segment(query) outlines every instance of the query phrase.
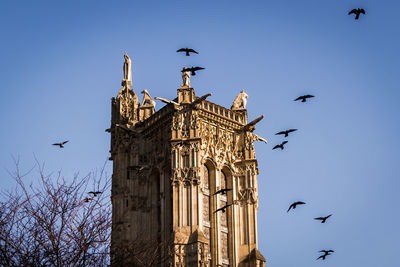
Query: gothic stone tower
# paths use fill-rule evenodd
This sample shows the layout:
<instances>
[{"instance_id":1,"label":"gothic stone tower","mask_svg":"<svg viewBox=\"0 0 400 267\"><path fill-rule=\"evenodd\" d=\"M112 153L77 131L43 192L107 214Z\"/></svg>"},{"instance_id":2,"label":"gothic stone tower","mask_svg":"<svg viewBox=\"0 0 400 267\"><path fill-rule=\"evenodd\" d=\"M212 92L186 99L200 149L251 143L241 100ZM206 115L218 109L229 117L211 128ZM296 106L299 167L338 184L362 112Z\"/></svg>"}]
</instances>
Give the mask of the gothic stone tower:
<instances>
[{"instance_id":1,"label":"gothic stone tower","mask_svg":"<svg viewBox=\"0 0 400 267\"><path fill-rule=\"evenodd\" d=\"M243 91L237 96L231 109L225 108L206 100L207 95L198 98L190 84L190 72L182 73L183 85L177 90L178 96L174 101L158 98L167 104L155 113L155 103L145 89L142 105L131 87L131 70L129 58L126 54L124 66L124 80L117 98L112 98L112 113L111 126L108 130L111 134L111 159L113 163L112 190L113 225L112 232L112 266L122 266L123 259L127 259L133 254L151 266L265 266L265 259L258 250L257 221L258 198L257 179L258 171L253 142L257 140L267 141L253 133L255 125L262 117L247 124L246 100L247 96ZM214 194L220 189L232 189L225 194ZM216 211L228 205L224 210Z\"/></svg>"}]
</instances>

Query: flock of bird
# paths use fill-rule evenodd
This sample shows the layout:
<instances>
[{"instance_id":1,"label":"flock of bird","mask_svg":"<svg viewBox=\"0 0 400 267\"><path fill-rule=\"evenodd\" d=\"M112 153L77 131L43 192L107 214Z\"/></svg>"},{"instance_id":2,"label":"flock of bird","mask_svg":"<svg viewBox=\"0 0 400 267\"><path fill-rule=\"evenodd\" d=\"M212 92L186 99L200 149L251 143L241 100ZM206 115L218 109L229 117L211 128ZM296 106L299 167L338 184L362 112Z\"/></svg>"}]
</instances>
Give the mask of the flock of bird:
<instances>
[{"instance_id":1,"label":"flock of bird","mask_svg":"<svg viewBox=\"0 0 400 267\"><path fill-rule=\"evenodd\" d=\"M356 9L352 9L348 14L349 15L355 14L355 20L359 20L360 14L366 14L364 9L360 8ZM195 66L197 67L193 67L187 68L185 67L180 71L183 72L189 71L194 77L196 75L196 71L203 70L206 68ZM92 196L83 199L83 202L93 201L97 195L102 194L102 192L98 191L91 191L87 193ZM199 54L198 52L193 49L185 47L187 48L180 48L175 52L184 52L186 56L190 56L190 53ZM331 255L335 250L320 250L319 252L323 254L318 257L317 260L321 259L325 260L326 256ZM278 132L274 135L284 135L284 137L288 137L290 133L297 131L297 129L289 129L282 131ZM289 207L287 211L294 210L299 205L303 205L307 203L301 201L297 201L292 203ZM307 99L315 97L308 94L297 97L294 101L307 102ZM213 195L221 194L222 195L226 195L227 192L233 190L228 188L217 190ZM279 148L284 151L284 145L289 142L286 140L280 143L282 144L275 145L272 149L274 150ZM327 219L333 215L331 214L325 217L317 217L313 219L316 220L321 221L321 223L325 223ZM227 208L234 204L228 204L214 211L214 213L221 211L225 213ZM63 146L70 141L67 140L59 143L55 143L51 145L58 146L60 149L65 147ZM141 170L146 167L141 167L140 171Z\"/></svg>"},{"instance_id":2,"label":"flock of bird","mask_svg":"<svg viewBox=\"0 0 400 267\"><path fill-rule=\"evenodd\" d=\"M288 137L290 133L292 133L298 130L299 129L287 129L289 130L284 130L276 133L275 135L283 135L284 137ZM330 255L335 251L333 250L320 250L319 252L325 253L321 255L316 259L318 260L320 259L325 260L326 256ZM287 211L288 212L295 209L298 205L302 205L306 204L305 202L301 201L298 201L291 203ZM315 97L312 95L307 94L307 95L300 96L293 100L296 101L307 102L307 99ZM284 149L284 145L288 143L287 139L279 144L274 146L272 149L274 150L279 148L282 150ZM313 219L316 220L321 221L321 223L325 223L327 219L331 217L332 215L331 213L330 215L323 217L317 217Z\"/></svg>"},{"instance_id":3,"label":"flock of bird","mask_svg":"<svg viewBox=\"0 0 400 267\"><path fill-rule=\"evenodd\" d=\"M185 56L190 56L190 53L198 54L198 52L193 49L185 47L187 48L182 48L177 50L177 52L185 52ZM320 250L319 252L323 254L318 257L317 260L320 259L325 260L326 256L331 255L335 250ZM287 129L289 130L284 130L276 133L276 135L283 135L284 137L288 137L290 133L297 131L297 129ZM307 102L307 99L315 97L312 95L308 94L306 95L302 95L293 100L296 101ZM192 72L192 75L195 75L195 71L205 69L201 67L193 67L189 68L183 67L182 72L188 71ZM233 189L228 188L224 188L216 191L213 196L220 194L225 195ZM287 211L288 213L292 209L294 210L298 205L302 205L307 203L300 201L292 203L289 207ZM213 212L214 214L220 211L223 213L225 213L228 207L232 206L234 204L227 204L217 209ZM279 144L273 147L273 150L279 148L282 150L284 149L284 145L289 142L286 140ZM332 216L332 214L325 217L317 217L313 219L320 221L324 224L328 218ZM263 115L262 117L257 120L262 119Z\"/></svg>"},{"instance_id":4,"label":"flock of bird","mask_svg":"<svg viewBox=\"0 0 400 267\"><path fill-rule=\"evenodd\" d=\"M327 256L329 256L336 251L329 249L331 250L320 250L319 253L323 253L316 259L318 260L320 259L325 260ZM365 14L365 10L361 8L357 8L359 9L354 9L349 12L348 15L355 14L355 20L359 19L360 14ZM184 52L186 56L190 56L190 53L198 54L198 52L193 49L185 47L187 48L182 48L177 50L177 52ZM181 72L190 71L192 75L196 75L196 71L205 69L201 67L194 67L188 68L184 67ZM314 98L314 95L307 94L298 97L293 101L307 102L307 99ZM284 137L288 137L290 133L297 131L299 129L287 129L289 130L284 130L276 133L275 135L283 135ZM289 207L287 211L294 210L299 205L303 205L307 203L301 201L297 201L292 203ZM272 149L274 150L279 148L284 151L284 146L289 141L285 140L279 144L275 145ZM228 188L217 190L213 195L221 194L222 195L226 195L227 192L233 190ZM225 213L227 208L234 204L226 204L226 205L215 210L213 213L221 212ZM313 219L319 221L322 223L324 223L333 215L331 214L324 217L317 217Z\"/></svg>"},{"instance_id":5,"label":"flock of bird","mask_svg":"<svg viewBox=\"0 0 400 267\"><path fill-rule=\"evenodd\" d=\"M364 9L360 8L356 8L358 9L353 9L347 14L350 15L355 14L355 20L359 20L360 14L366 14ZM332 254L335 250L321 250L318 252L323 253L323 254L318 257L317 260L321 259L325 260L327 256ZM298 205L302 205L306 204L305 202L301 201L297 201L292 203L289 207L287 211L288 212L295 209ZM307 102L307 99L315 97L312 95L307 94L307 95L300 96L293 100L296 101ZM290 132L291 133L297 131L297 129L289 129L287 130L281 131L275 134L276 135L284 135L284 137L288 137ZM317 220L321 222L321 223L325 223L332 215L333 214L330 214L324 217L317 217L313 220ZM276 149L280 148L282 150L284 149L284 145L288 143L287 139L279 144L274 146L272 149Z\"/></svg>"}]
</instances>

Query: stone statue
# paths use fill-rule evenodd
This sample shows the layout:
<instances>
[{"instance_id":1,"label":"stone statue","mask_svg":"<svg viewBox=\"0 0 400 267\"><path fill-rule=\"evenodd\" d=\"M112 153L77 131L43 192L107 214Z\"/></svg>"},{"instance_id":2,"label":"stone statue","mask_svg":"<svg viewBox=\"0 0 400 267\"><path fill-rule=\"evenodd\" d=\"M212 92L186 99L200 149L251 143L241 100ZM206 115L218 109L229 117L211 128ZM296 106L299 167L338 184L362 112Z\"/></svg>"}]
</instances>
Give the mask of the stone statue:
<instances>
[{"instance_id":1,"label":"stone statue","mask_svg":"<svg viewBox=\"0 0 400 267\"><path fill-rule=\"evenodd\" d=\"M239 109L241 108L246 109L247 100L248 96L244 91L245 90L242 90L235 99L231 108L232 109Z\"/></svg>"},{"instance_id":2,"label":"stone statue","mask_svg":"<svg viewBox=\"0 0 400 267\"><path fill-rule=\"evenodd\" d=\"M155 107L156 103L155 102L151 97L147 90L145 89L141 92L144 96L143 97L142 105L141 103L142 106L147 104L148 105Z\"/></svg>"},{"instance_id":3,"label":"stone statue","mask_svg":"<svg viewBox=\"0 0 400 267\"><path fill-rule=\"evenodd\" d=\"M190 71L183 71L182 74L182 78L183 82L182 87L185 86L190 87ZM186 67L183 68L184 70L188 68Z\"/></svg>"},{"instance_id":4,"label":"stone statue","mask_svg":"<svg viewBox=\"0 0 400 267\"><path fill-rule=\"evenodd\" d=\"M124 75L123 81L130 82L131 84L132 80L132 76L131 61L131 60L129 56L128 56L126 52L125 52L124 56L125 60L123 67Z\"/></svg>"}]
</instances>

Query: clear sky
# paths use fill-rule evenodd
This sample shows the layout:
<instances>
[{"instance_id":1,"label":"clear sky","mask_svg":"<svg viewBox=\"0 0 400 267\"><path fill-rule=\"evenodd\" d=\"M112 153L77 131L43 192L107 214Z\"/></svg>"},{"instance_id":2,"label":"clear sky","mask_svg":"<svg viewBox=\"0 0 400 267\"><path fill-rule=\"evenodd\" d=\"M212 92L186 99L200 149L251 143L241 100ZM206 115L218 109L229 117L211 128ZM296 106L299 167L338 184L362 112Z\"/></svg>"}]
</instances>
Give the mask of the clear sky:
<instances>
[{"instance_id":1,"label":"clear sky","mask_svg":"<svg viewBox=\"0 0 400 267\"><path fill-rule=\"evenodd\" d=\"M1 1L0 6L0 115L0 181L4 189L13 184L5 169L13 169L12 155L20 157L22 166L27 170L34 162L34 155L52 171L62 169L64 174L83 173L101 167L108 158L110 137L104 130L110 126L110 98L117 95L122 77L123 52L127 51L133 62L133 89L140 95L140 90L147 89L151 95L173 99L181 82L180 69L184 66L198 65L207 68L190 80L198 96L211 92L210 101L229 107L242 88L249 94L248 105L249 120L264 114L265 118L257 126L256 133L268 140L270 144L256 143L259 168L259 215L258 219L259 249L268 261L267 267L310 267L314 266L355 267L399 266L397 257L400 247L398 192L400 188L399 163L399 82L400 42L398 13L400 2L395 0L342 0L186 1L98 1ZM288 128L297 128L283 152L271 149L284 139L273 134ZM357 21L347 14L352 8L364 7L367 14ZM190 58L174 51L187 46L195 49L201 53ZM332 249L337 251L325 261L316 261L320 249ZM294 97L308 93L317 96L306 103L293 102ZM286 212L290 203L299 199L308 203L292 212ZM64 140L71 140L61 152L50 144ZM333 214L326 224L317 223L313 218ZM165 105L157 101L157 109ZM106 167L111 171L110 161Z\"/></svg>"}]
</instances>

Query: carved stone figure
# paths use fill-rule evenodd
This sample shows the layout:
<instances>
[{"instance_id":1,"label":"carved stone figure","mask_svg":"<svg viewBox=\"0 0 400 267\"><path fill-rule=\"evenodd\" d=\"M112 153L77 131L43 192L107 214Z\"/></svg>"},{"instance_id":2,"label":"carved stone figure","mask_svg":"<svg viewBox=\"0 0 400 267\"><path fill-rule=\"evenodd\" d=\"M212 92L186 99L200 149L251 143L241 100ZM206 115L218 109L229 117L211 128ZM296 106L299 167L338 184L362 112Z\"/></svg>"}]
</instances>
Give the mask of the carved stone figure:
<instances>
[{"instance_id":1,"label":"carved stone figure","mask_svg":"<svg viewBox=\"0 0 400 267\"><path fill-rule=\"evenodd\" d=\"M186 71L182 72L182 78L183 82L182 86L185 86L190 87L190 71ZM187 67L182 68L185 69L187 69Z\"/></svg>"},{"instance_id":2,"label":"carved stone figure","mask_svg":"<svg viewBox=\"0 0 400 267\"><path fill-rule=\"evenodd\" d=\"M127 82L132 82L132 75L131 60L129 56L128 56L126 52L124 55L125 61L123 65L123 68L124 76L123 80Z\"/></svg>"},{"instance_id":3,"label":"carved stone figure","mask_svg":"<svg viewBox=\"0 0 400 267\"><path fill-rule=\"evenodd\" d=\"M232 109L239 109L241 108L246 109L247 100L248 96L244 91L245 90L242 90L235 99L231 108Z\"/></svg>"},{"instance_id":4,"label":"carved stone figure","mask_svg":"<svg viewBox=\"0 0 400 267\"><path fill-rule=\"evenodd\" d=\"M147 90L145 89L140 93L144 94L141 106L148 104L146 105L150 105L155 107L156 103L155 102L151 97Z\"/></svg>"}]
</instances>

